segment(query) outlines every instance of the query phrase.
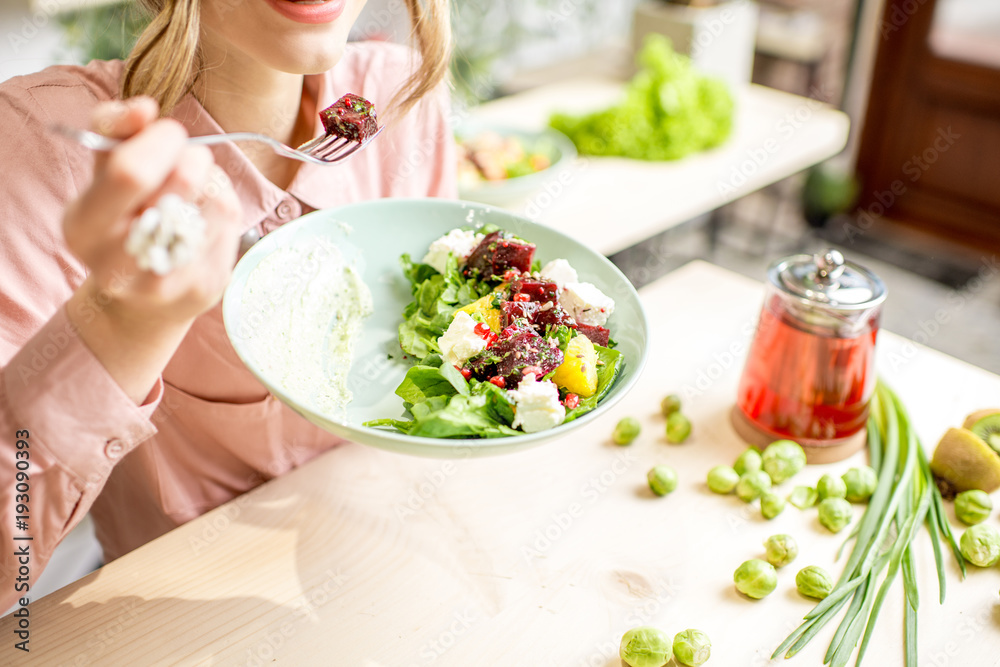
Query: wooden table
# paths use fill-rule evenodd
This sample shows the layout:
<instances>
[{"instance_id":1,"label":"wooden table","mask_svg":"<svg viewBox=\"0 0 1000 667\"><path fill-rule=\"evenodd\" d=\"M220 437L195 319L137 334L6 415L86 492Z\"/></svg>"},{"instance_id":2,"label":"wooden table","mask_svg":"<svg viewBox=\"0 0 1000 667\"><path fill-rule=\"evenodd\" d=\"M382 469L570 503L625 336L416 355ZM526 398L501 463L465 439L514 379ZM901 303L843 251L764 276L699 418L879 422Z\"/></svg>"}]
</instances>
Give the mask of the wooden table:
<instances>
[{"instance_id":1,"label":"wooden table","mask_svg":"<svg viewBox=\"0 0 1000 667\"><path fill-rule=\"evenodd\" d=\"M817 101L754 85L737 91L737 112L733 134L723 146L673 162L646 162L621 158L582 158L565 172L549 177L542 187L528 198L503 203L510 210L560 229L605 254L612 254L674 226L707 213L763 187L793 175L840 152L848 137L849 121L845 114ZM504 97L474 109L471 121L495 123L523 129L541 129L554 111L581 113L610 106L620 98L624 87L620 80L591 76L573 78Z\"/></svg>"},{"instance_id":2,"label":"wooden table","mask_svg":"<svg viewBox=\"0 0 1000 667\"><path fill-rule=\"evenodd\" d=\"M671 632L699 628L713 638L712 666L760 666L812 603L796 594L793 575L802 565L819 564L839 573L833 557L845 534L832 535L818 525L815 513L789 507L773 521L764 521L755 507L708 492L703 481L710 466L731 462L743 449L726 420L761 299L761 284L696 261L641 290L651 320L652 348L648 367L630 396L585 431L519 454L490 459L425 460L354 445L345 445L125 556L73 585L31 603L31 655L17 656L17 664L114 665L327 665L360 667L425 665L616 666L619 639L629 627L650 623ZM994 666L1000 646L997 597L1000 569L973 569L964 583L949 556L947 602L939 607L929 541L923 536L917 541L917 576L921 589L919 649L922 665ZM900 393L926 446L973 409L1000 403L1000 378L883 331L878 345L881 373ZM779 531L794 534L802 550L796 562L779 572L779 589L759 602L742 598L733 588L731 574L742 561L762 555L761 540ZM883 610L865 665L901 665L901 588L898 580ZM667 392L681 392L695 431L684 445L666 445L658 403ZM679 489L663 499L650 495L644 477L650 465L669 462L680 475ZM608 438L616 421L627 414L641 419L644 433L630 447L615 447ZM834 629L831 625L791 663L818 666ZM805 469L792 484L813 483L825 472L840 473L864 460L860 454L848 461ZM3 664L12 653L12 618L0 620Z\"/></svg>"}]
</instances>

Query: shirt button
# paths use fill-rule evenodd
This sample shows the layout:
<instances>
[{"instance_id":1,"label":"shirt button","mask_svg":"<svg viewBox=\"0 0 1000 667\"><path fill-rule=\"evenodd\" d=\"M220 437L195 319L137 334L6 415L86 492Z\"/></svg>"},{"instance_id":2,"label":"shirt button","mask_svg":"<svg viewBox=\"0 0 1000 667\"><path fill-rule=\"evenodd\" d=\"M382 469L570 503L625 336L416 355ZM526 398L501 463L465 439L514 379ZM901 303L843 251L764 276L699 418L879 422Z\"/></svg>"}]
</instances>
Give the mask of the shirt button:
<instances>
[{"instance_id":1,"label":"shirt button","mask_svg":"<svg viewBox=\"0 0 1000 667\"><path fill-rule=\"evenodd\" d=\"M283 221L289 221L293 216L293 208L291 204L287 201L283 201L276 209L276 213L278 218Z\"/></svg>"},{"instance_id":2,"label":"shirt button","mask_svg":"<svg viewBox=\"0 0 1000 667\"><path fill-rule=\"evenodd\" d=\"M239 257L242 257L256 242L260 240L261 236L260 232L256 226L243 234L240 238Z\"/></svg>"},{"instance_id":3,"label":"shirt button","mask_svg":"<svg viewBox=\"0 0 1000 667\"><path fill-rule=\"evenodd\" d=\"M105 449L105 453L108 458L115 460L121 458L125 450L125 445L120 439L112 439L107 442Z\"/></svg>"}]
</instances>

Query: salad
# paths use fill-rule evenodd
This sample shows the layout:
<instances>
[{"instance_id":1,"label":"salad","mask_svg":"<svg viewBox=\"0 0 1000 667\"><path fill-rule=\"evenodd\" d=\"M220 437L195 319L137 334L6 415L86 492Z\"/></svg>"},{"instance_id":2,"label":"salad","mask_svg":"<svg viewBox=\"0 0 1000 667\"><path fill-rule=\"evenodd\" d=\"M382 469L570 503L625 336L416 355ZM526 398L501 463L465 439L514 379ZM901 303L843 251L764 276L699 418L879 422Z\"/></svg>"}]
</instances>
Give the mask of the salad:
<instances>
[{"instance_id":1,"label":"salad","mask_svg":"<svg viewBox=\"0 0 1000 667\"><path fill-rule=\"evenodd\" d=\"M403 270L411 285L414 300L405 307L398 340L406 358L416 360L394 392L403 399L411 419L381 419L365 422L365 426L392 428L410 435L439 438L491 438L538 432L569 422L594 409L613 384L624 362L606 326L616 304L591 283L583 282L566 259L556 258L542 266L534 259L535 245L493 225L475 229L455 229L433 242L420 263L405 254L400 258Z\"/></svg>"}]
</instances>

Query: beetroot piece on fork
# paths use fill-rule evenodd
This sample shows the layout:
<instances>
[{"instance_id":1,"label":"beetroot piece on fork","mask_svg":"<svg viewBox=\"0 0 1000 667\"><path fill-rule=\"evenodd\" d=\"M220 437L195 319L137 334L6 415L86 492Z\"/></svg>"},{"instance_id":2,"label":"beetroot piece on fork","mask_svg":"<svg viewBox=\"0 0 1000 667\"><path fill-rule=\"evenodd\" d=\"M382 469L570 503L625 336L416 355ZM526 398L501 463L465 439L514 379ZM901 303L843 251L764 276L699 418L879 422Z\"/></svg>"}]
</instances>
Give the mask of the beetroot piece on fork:
<instances>
[{"instance_id":1,"label":"beetroot piece on fork","mask_svg":"<svg viewBox=\"0 0 1000 667\"><path fill-rule=\"evenodd\" d=\"M319 113L327 134L342 137L351 141L361 142L378 132L377 116L372 103L355 94L347 93L332 105Z\"/></svg>"}]
</instances>

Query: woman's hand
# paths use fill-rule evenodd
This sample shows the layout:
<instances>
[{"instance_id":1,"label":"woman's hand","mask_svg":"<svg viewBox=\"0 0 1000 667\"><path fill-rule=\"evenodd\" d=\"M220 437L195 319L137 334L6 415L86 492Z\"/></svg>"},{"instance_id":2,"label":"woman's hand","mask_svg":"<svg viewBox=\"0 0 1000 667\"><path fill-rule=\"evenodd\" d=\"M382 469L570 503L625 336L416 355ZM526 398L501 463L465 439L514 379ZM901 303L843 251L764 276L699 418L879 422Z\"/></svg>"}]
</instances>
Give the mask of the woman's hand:
<instances>
[{"instance_id":1,"label":"woman's hand","mask_svg":"<svg viewBox=\"0 0 1000 667\"><path fill-rule=\"evenodd\" d=\"M63 230L69 249L89 267L92 296L101 298L116 315L127 318L139 316L167 324L185 322L212 307L220 298L236 259L241 218L240 207L227 176L214 163L212 154L207 147L186 145L187 133L175 120L157 119L158 107L150 98L135 98L123 103L101 104L95 111L92 122L96 132L126 140L109 153L96 155L93 184L66 211ZM162 277L138 269L133 258L124 251L124 242L132 222L145 208L153 206L163 194L172 193L199 206L206 221L206 238L199 255L191 263Z\"/></svg>"},{"instance_id":2,"label":"woman's hand","mask_svg":"<svg viewBox=\"0 0 1000 667\"><path fill-rule=\"evenodd\" d=\"M96 155L94 177L90 187L65 211L64 233L68 248L86 264L89 275L67 305L67 313L83 339L121 385L138 402L146 396L195 317L211 308L219 301L237 257L242 211L227 175L215 164L211 151L205 147L187 145L187 131L173 119L158 119L158 106L150 98L134 98L122 103L101 104L95 111L92 122L96 132L125 140L109 153ZM192 262L161 276L140 269L123 247L133 219L169 192L199 206L206 222L205 240Z\"/></svg>"}]
</instances>

